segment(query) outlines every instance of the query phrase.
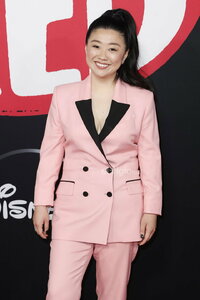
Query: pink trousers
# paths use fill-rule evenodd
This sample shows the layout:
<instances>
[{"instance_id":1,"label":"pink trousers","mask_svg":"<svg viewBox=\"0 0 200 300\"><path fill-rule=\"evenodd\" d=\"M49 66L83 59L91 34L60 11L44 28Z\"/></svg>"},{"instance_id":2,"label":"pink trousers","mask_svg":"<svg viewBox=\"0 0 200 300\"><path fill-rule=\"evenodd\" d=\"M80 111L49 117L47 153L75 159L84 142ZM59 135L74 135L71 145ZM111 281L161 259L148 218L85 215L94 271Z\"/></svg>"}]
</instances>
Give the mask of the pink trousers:
<instances>
[{"instance_id":1,"label":"pink trousers","mask_svg":"<svg viewBox=\"0 0 200 300\"><path fill-rule=\"evenodd\" d=\"M63 240L51 240L51 246L49 272L48 290L46 300L79 300L81 296L81 286L83 277L92 255L96 261L96 292L98 296L98 300L126 300L127 291L127 287L130 275L131 268L131 264L135 257L138 249L138 244L135 242L129 242L109 243L106 245L73 241Z\"/></svg>"}]
</instances>

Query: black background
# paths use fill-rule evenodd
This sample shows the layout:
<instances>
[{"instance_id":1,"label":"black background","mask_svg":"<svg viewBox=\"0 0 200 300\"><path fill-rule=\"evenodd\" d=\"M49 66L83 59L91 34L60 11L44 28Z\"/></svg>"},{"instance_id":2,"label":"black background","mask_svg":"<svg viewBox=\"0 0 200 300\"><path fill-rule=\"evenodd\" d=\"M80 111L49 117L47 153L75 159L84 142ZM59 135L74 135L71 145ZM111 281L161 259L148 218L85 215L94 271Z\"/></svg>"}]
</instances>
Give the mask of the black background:
<instances>
[{"instance_id":1,"label":"black background","mask_svg":"<svg viewBox=\"0 0 200 300\"><path fill-rule=\"evenodd\" d=\"M159 125L163 166L163 189L164 199L163 216L159 218L158 229L152 240L146 245L141 247L136 259L132 264L131 276L128 287L128 300L143 300L196 299L199 293L200 273L199 219L200 205L199 195L200 179L200 124L199 72L200 68L199 58L200 48L200 27L198 23L182 46L165 65L153 74L151 78L155 86L156 103ZM7 300L44 300L45 298L48 275L49 245L50 239L45 241L35 235L31 218L15 219L9 216L7 220L2 217L2 206L0 216L0 234L1 238L0 255L1 277L0 298ZM0 117L0 155L13 150L28 148L39 149L43 134L46 120L46 116L22 117ZM16 193L11 197L7 199L7 203L17 199L23 199L28 202L33 201L33 191L36 171L40 155L33 153L25 153L10 156L0 160L0 186L6 183L11 183L17 187ZM82 299L87 300L96 299L95 286L95 261L92 257L83 281ZM4 199L0 199L1 204Z\"/></svg>"}]
</instances>

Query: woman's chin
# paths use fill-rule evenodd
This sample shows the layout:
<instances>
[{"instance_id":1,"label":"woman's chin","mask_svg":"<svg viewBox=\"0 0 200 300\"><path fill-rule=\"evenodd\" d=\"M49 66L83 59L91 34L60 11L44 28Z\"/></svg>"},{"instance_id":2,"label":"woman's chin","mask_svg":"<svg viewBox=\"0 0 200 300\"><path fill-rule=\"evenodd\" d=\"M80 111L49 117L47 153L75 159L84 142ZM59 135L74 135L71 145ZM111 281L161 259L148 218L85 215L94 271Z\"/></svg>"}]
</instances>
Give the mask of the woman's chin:
<instances>
[{"instance_id":1,"label":"woman's chin","mask_svg":"<svg viewBox=\"0 0 200 300\"><path fill-rule=\"evenodd\" d=\"M110 79L115 78L116 74L116 72L112 73L105 72L105 70L101 70L95 71L91 70L91 74L97 78L102 79Z\"/></svg>"}]
</instances>

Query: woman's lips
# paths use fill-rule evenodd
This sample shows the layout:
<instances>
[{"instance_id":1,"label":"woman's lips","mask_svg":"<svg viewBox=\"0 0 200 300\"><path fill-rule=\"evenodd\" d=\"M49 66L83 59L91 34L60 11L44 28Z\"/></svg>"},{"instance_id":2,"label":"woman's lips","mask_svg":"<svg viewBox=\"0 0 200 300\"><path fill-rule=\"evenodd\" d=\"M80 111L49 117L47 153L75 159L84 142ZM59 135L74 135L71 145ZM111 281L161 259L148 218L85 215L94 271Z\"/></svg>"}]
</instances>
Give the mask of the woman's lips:
<instances>
[{"instance_id":1,"label":"woman's lips","mask_svg":"<svg viewBox=\"0 0 200 300\"><path fill-rule=\"evenodd\" d=\"M105 64L97 62L95 62L96 66L100 69L106 69L109 65L110 64Z\"/></svg>"}]
</instances>

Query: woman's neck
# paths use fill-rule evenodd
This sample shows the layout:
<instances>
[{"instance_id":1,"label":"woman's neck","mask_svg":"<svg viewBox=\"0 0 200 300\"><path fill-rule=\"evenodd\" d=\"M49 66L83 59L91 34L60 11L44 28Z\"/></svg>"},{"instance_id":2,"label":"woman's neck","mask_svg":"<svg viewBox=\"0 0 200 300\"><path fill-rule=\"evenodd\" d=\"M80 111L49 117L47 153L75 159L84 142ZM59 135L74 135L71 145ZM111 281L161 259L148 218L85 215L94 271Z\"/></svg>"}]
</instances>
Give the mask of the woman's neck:
<instances>
[{"instance_id":1,"label":"woman's neck","mask_svg":"<svg viewBox=\"0 0 200 300\"><path fill-rule=\"evenodd\" d=\"M94 91L96 93L100 92L103 93L107 91L113 90L116 82L114 75L113 77L105 78L100 78L93 75L91 75L92 92L93 95Z\"/></svg>"}]
</instances>

